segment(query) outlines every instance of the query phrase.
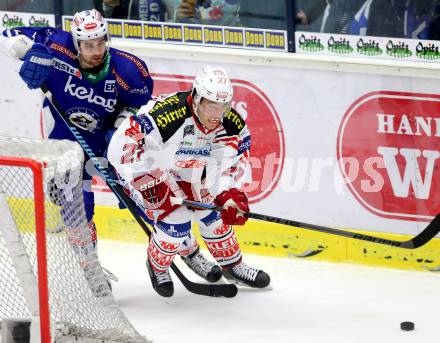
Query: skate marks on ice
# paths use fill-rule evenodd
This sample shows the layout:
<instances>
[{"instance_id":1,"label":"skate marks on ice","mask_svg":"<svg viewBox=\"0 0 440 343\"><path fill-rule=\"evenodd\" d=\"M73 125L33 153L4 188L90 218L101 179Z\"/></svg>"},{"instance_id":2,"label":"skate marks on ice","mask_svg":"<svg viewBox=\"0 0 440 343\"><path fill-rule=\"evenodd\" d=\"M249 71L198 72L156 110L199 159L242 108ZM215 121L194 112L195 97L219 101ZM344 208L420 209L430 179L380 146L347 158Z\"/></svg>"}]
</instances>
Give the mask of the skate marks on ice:
<instances>
[{"instance_id":1,"label":"skate marks on ice","mask_svg":"<svg viewBox=\"0 0 440 343\"><path fill-rule=\"evenodd\" d=\"M303 258L311 257L319 254L325 249L308 249L301 253L296 253L288 252L288 257L292 257Z\"/></svg>"},{"instance_id":2,"label":"skate marks on ice","mask_svg":"<svg viewBox=\"0 0 440 343\"><path fill-rule=\"evenodd\" d=\"M368 267L348 264L321 262L305 259L264 258L260 256L245 255L245 262L263 269L271 276L273 288L270 292L241 287L236 297L227 299L204 297L189 293L175 279L175 295L169 299L164 299L157 295L152 288L145 266L146 246L110 243L103 240L100 244L100 257L105 265L118 275L120 280L114 287L114 295L119 305L137 329L154 341L162 343L182 342L200 343L212 340L228 343L266 343L274 340L278 343L305 342L348 343L395 342L404 343L438 341L438 320L440 277L439 273L428 273ZM417 329L409 333L401 331L399 326L402 321L414 321ZM198 276L186 274L199 282Z\"/></svg>"}]
</instances>

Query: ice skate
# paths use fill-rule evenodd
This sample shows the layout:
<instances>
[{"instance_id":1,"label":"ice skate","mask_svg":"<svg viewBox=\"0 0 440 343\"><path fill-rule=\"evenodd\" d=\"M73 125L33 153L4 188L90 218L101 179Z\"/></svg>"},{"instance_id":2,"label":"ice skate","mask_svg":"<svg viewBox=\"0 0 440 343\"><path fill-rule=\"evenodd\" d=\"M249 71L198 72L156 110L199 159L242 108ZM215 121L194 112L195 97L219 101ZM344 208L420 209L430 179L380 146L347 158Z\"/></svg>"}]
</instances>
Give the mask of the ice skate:
<instances>
[{"instance_id":1,"label":"ice skate","mask_svg":"<svg viewBox=\"0 0 440 343\"><path fill-rule=\"evenodd\" d=\"M151 265L148 258L146 263L149 273L152 285L155 291L160 295L164 297L171 297L174 292L174 287L171 276L169 270L162 272L155 271Z\"/></svg>"},{"instance_id":2,"label":"ice skate","mask_svg":"<svg viewBox=\"0 0 440 343\"><path fill-rule=\"evenodd\" d=\"M214 263L207 260L202 254L199 248L191 254L185 257L182 256L183 261L187 264L188 267L201 277L210 282L217 282L222 276L222 272L220 267Z\"/></svg>"},{"instance_id":3,"label":"ice skate","mask_svg":"<svg viewBox=\"0 0 440 343\"><path fill-rule=\"evenodd\" d=\"M244 263L241 263L228 268L223 268L223 276L227 279L241 285L249 286L255 288L263 288L267 287L270 283L270 277L266 272L250 267Z\"/></svg>"}]
</instances>

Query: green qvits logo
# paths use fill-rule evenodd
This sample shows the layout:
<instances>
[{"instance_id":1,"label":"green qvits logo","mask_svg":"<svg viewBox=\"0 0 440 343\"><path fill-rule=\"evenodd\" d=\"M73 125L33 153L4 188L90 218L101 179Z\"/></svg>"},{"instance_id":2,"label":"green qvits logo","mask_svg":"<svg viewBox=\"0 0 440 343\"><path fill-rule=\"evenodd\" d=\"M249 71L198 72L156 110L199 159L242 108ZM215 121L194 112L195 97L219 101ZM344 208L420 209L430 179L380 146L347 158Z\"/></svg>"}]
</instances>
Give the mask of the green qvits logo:
<instances>
[{"instance_id":1,"label":"green qvits logo","mask_svg":"<svg viewBox=\"0 0 440 343\"><path fill-rule=\"evenodd\" d=\"M8 14L5 14L2 19L2 24L4 28L12 28L21 26L25 26L22 19L19 16L15 15L11 17L8 16Z\"/></svg>"},{"instance_id":2,"label":"green qvits logo","mask_svg":"<svg viewBox=\"0 0 440 343\"><path fill-rule=\"evenodd\" d=\"M315 52L324 50L324 46L321 44L321 40L315 36L311 36L310 38L306 38L305 35L301 35L299 39L299 46L302 50L310 52Z\"/></svg>"},{"instance_id":3,"label":"green qvits logo","mask_svg":"<svg viewBox=\"0 0 440 343\"><path fill-rule=\"evenodd\" d=\"M345 38L340 38L339 40L335 40L333 36L331 36L328 41L328 50L334 53L341 54L348 54L353 52L353 48L350 45L350 41Z\"/></svg>"},{"instance_id":4,"label":"green qvits logo","mask_svg":"<svg viewBox=\"0 0 440 343\"><path fill-rule=\"evenodd\" d=\"M42 27L49 26L49 23L47 19L45 18L35 18L34 16L30 16L32 17L29 20L29 26L32 27Z\"/></svg>"},{"instance_id":5,"label":"green qvits logo","mask_svg":"<svg viewBox=\"0 0 440 343\"><path fill-rule=\"evenodd\" d=\"M397 58L404 58L412 56L412 53L409 48L407 43L403 42L399 42L396 44L391 40L390 39L386 46L386 53L391 56Z\"/></svg>"},{"instance_id":6,"label":"green qvits logo","mask_svg":"<svg viewBox=\"0 0 440 343\"><path fill-rule=\"evenodd\" d=\"M377 42L373 39L369 39L368 41L364 41L361 37L357 43L357 52L364 55L369 56L377 56L382 54L383 52L379 45L379 42Z\"/></svg>"},{"instance_id":7,"label":"green qvits logo","mask_svg":"<svg viewBox=\"0 0 440 343\"><path fill-rule=\"evenodd\" d=\"M434 44L435 43L430 43L429 42L427 46L424 46L422 42L419 42L416 48L416 55L420 58L427 60L433 60L440 59L440 57L439 46Z\"/></svg>"}]
</instances>

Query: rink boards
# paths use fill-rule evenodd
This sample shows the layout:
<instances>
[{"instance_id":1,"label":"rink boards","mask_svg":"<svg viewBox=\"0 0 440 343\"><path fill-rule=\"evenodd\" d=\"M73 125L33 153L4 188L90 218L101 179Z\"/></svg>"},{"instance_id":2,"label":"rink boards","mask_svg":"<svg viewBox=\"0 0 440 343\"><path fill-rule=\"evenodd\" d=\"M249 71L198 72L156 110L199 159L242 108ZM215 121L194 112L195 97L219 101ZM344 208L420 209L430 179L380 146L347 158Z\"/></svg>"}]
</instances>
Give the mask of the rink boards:
<instances>
[{"instance_id":1,"label":"rink boards","mask_svg":"<svg viewBox=\"0 0 440 343\"><path fill-rule=\"evenodd\" d=\"M234 86L234 108L247 120L252 136L252 164L255 182L248 190L252 211L259 213L325 226L358 230L376 235L384 234L387 238L404 240L419 233L440 210L438 198L440 191L440 99L438 95L440 72L437 63L401 63L397 60L379 61L269 52L203 48L154 44L132 44L115 40L111 43L116 47L135 53L146 61L155 81L155 95L190 88L195 71L207 63L222 66L227 70ZM423 270L440 266L440 255L437 240L417 250L405 250L265 223L250 222L245 228L237 229L244 252L291 258L311 252L310 259L360 263ZM15 119L2 122L1 134L37 137L41 135L40 122L37 114L41 99L38 91L28 91L18 75L19 63L0 56L8 81L0 84L2 114ZM115 203L101 202L98 195L98 204L114 206L97 208L96 220L102 237L114 239L146 241L144 236L127 214L118 210Z\"/></svg>"},{"instance_id":2,"label":"rink boards","mask_svg":"<svg viewBox=\"0 0 440 343\"><path fill-rule=\"evenodd\" d=\"M424 246L415 250L408 250L325 234L271 223L250 220L244 227L234 227L243 253L292 259L303 258L320 261L343 262L412 270L426 271L430 269L436 270L440 265L439 253L440 247L440 239L436 238ZM126 210L121 210L108 206L97 206L95 218L99 239L106 239L137 243L147 243L147 237L140 227ZM396 240L407 240L411 236L392 234L370 233L380 237ZM194 230L202 247L205 247L196 226ZM307 251L307 257L300 257Z\"/></svg>"}]
</instances>

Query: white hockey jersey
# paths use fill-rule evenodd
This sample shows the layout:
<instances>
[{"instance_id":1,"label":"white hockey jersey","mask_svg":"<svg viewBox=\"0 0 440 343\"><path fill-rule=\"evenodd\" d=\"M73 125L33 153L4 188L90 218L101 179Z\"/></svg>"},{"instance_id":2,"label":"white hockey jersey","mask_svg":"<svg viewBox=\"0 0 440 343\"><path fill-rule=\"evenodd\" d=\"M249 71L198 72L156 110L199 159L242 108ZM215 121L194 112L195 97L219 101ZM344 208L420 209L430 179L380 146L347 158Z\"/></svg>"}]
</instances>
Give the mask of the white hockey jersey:
<instances>
[{"instance_id":1,"label":"white hockey jersey","mask_svg":"<svg viewBox=\"0 0 440 343\"><path fill-rule=\"evenodd\" d=\"M180 186L187 183L193 194L188 194L188 187L185 187L184 195L197 201L210 202L223 191L232 188L240 188L244 182L251 182L251 167L248 159L251 142L250 133L242 117L233 109L225 115L222 124L214 130L208 131L202 126L192 111L192 98L189 91L185 91L154 98L146 105L142 107L137 114L126 119L120 126L113 136L108 149L108 158L123 182L124 187L128 188L133 199L140 205L140 194L129 185L131 181L156 169L169 171L171 178Z\"/></svg>"}]
</instances>

